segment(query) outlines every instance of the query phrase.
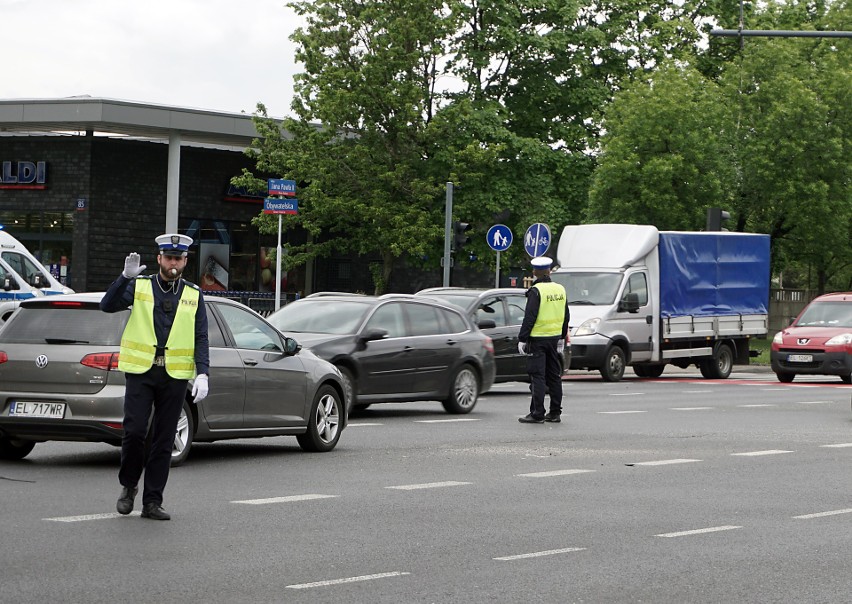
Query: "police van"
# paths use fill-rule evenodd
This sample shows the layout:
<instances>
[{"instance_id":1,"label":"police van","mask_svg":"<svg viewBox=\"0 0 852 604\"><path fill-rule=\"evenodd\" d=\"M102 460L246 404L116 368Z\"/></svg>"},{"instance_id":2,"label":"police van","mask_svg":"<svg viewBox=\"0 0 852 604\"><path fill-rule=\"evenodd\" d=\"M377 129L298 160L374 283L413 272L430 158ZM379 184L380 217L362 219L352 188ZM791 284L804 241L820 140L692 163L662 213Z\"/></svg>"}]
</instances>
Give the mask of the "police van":
<instances>
[{"instance_id":1,"label":"police van","mask_svg":"<svg viewBox=\"0 0 852 604\"><path fill-rule=\"evenodd\" d=\"M41 296L74 293L72 289L64 286L35 258L23 244L8 233L4 231L0 224L0 325L4 322L17 307L20 300Z\"/></svg>"}]
</instances>

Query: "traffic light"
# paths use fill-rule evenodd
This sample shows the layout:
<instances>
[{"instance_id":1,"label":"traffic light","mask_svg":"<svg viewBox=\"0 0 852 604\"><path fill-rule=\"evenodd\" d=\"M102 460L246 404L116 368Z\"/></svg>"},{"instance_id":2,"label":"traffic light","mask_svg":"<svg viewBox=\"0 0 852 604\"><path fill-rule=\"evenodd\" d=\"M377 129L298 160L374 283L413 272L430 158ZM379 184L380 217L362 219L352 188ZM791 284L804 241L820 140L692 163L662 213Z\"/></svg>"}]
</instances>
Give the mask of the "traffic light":
<instances>
[{"instance_id":1,"label":"traffic light","mask_svg":"<svg viewBox=\"0 0 852 604\"><path fill-rule=\"evenodd\" d=\"M470 238L467 233L472 229L472 225L466 222L456 221L453 224L453 251L459 251L465 245L470 242Z\"/></svg>"},{"instance_id":2,"label":"traffic light","mask_svg":"<svg viewBox=\"0 0 852 604\"><path fill-rule=\"evenodd\" d=\"M723 226L726 221L730 219L730 213L721 209L722 208L710 207L707 212L707 222L706 231L725 231L729 230Z\"/></svg>"}]
</instances>

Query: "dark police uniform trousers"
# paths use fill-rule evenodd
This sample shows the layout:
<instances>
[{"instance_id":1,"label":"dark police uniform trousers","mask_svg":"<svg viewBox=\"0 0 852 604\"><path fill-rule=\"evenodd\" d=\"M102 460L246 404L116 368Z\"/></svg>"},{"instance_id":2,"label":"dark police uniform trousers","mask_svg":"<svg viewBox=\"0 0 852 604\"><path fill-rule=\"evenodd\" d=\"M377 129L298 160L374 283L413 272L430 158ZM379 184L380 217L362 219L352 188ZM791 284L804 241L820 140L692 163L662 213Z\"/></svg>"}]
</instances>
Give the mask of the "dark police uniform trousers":
<instances>
[{"instance_id":1,"label":"dark police uniform trousers","mask_svg":"<svg viewBox=\"0 0 852 604\"><path fill-rule=\"evenodd\" d=\"M143 374L125 374L126 388L124 407L124 430L119 483L130 488L136 486L144 469L143 505L151 503L161 505L163 500L163 494L168 478L176 429L187 388L188 380L175 379L168 375L164 366L155 365ZM149 420L156 404L156 412L150 427L151 437L150 445L146 443L149 430Z\"/></svg>"},{"instance_id":2,"label":"dark police uniform trousers","mask_svg":"<svg viewBox=\"0 0 852 604\"><path fill-rule=\"evenodd\" d=\"M527 357L527 370L531 383L531 393L530 414L537 418L542 418L545 414L544 400L546 392L550 397L550 414L559 416L562 411L562 400L563 396L561 374L561 364L557 347L560 337L556 336L553 337L531 337L528 341L530 352Z\"/></svg>"}]
</instances>

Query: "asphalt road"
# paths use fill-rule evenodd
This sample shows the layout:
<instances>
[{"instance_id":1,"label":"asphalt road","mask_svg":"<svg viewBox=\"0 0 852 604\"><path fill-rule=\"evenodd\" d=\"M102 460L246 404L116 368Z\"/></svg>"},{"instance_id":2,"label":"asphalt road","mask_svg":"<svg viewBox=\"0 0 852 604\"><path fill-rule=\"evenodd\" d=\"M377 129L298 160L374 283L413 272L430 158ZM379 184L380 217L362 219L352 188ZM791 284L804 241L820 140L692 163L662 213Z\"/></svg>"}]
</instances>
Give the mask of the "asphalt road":
<instances>
[{"instance_id":1,"label":"asphalt road","mask_svg":"<svg viewBox=\"0 0 852 604\"><path fill-rule=\"evenodd\" d=\"M765 372L735 373L730 380L704 381L696 371L668 371L661 379L604 383L594 374L572 374L565 383L566 409L562 424L522 425L515 420L529 408L526 384L497 384L468 416L449 416L438 403L377 405L354 417L335 451L327 454L303 454L292 436L196 445L186 466L173 469L164 504L174 520L159 522L114 514L119 454L112 446L81 443L44 443L22 462L0 462L0 601L5 602L484 602L838 602L852 602L852 390L835 378L799 379L785 386Z\"/></svg>"}]
</instances>

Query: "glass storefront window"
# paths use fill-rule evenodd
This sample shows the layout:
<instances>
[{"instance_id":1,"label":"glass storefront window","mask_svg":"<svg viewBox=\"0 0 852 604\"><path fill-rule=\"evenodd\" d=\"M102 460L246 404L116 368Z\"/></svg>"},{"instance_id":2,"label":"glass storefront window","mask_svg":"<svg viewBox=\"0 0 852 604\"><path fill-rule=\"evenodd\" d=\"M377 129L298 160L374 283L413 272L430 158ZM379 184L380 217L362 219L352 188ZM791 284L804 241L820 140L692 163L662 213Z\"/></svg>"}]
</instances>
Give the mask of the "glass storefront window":
<instances>
[{"instance_id":1,"label":"glass storefront window","mask_svg":"<svg viewBox=\"0 0 852 604\"><path fill-rule=\"evenodd\" d=\"M2 210L0 214L0 224L4 225L4 229L21 242L63 285L67 285L69 273L72 266L72 241L74 214L70 212L50 211L34 211Z\"/></svg>"}]
</instances>

